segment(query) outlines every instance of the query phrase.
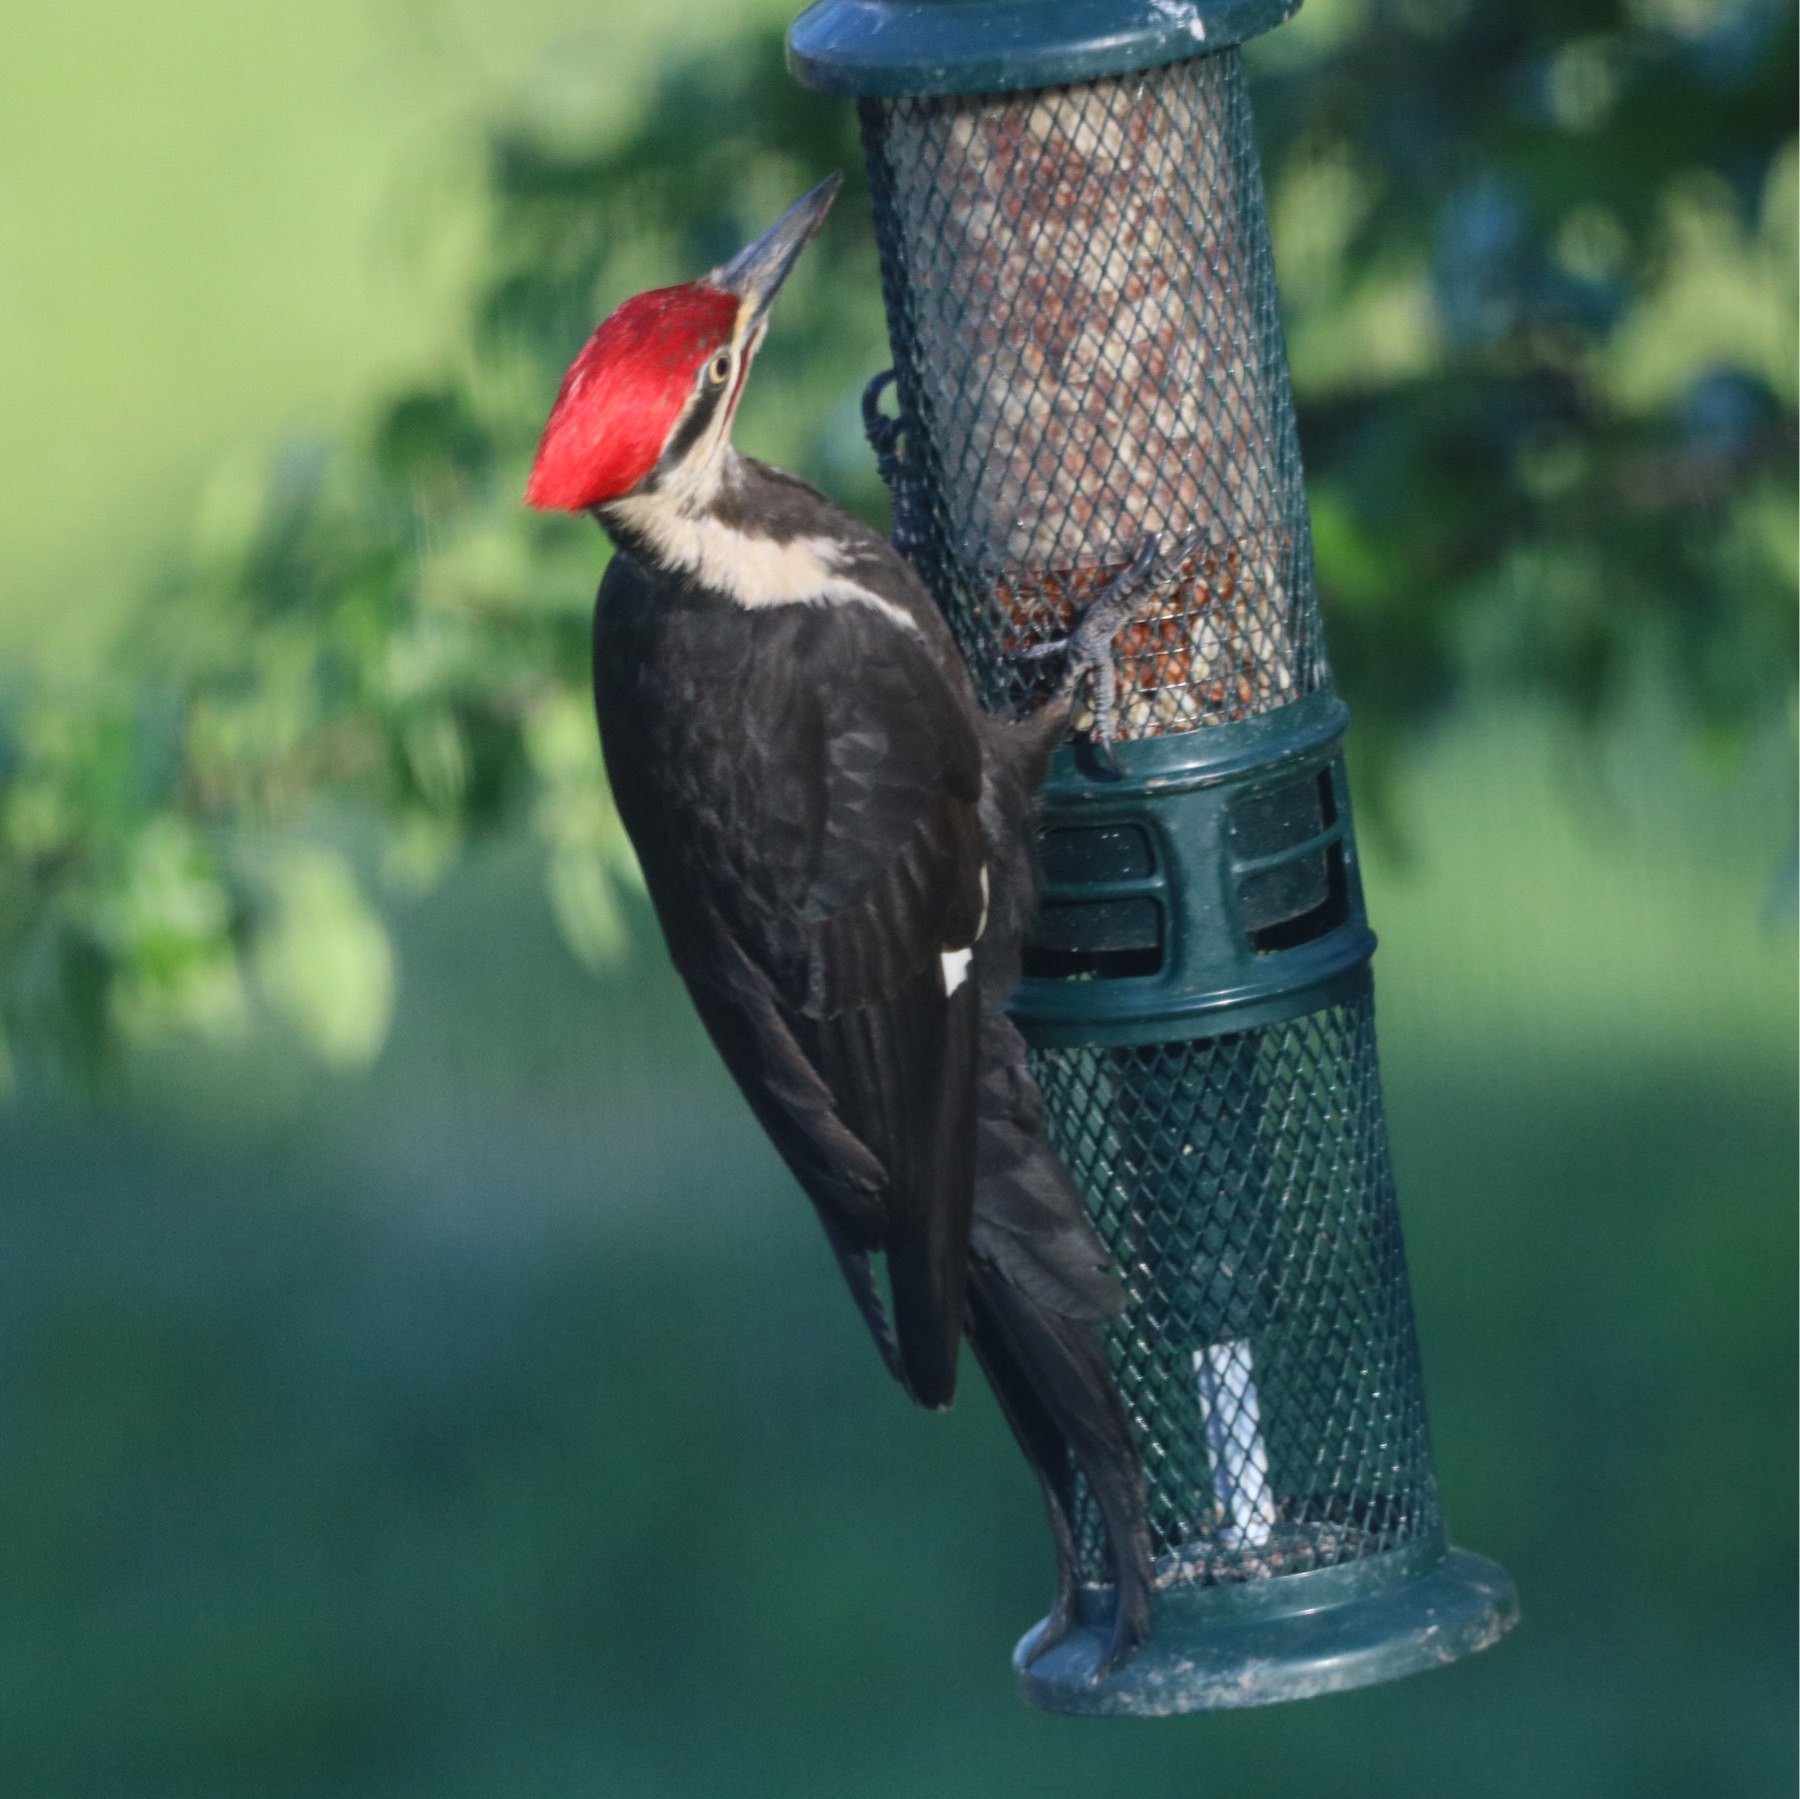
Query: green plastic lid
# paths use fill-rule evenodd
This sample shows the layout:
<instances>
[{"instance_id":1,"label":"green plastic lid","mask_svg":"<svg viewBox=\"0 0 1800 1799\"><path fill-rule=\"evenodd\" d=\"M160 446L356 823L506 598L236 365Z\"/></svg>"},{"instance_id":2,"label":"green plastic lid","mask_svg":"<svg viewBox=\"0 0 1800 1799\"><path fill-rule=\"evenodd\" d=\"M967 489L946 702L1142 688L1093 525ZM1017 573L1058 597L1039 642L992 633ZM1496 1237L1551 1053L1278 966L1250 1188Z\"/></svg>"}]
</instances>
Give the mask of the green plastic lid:
<instances>
[{"instance_id":1,"label":"green plastic lid","mask_svg":"<svg viewBox=\"0 0 1800 1799\"><path fill-rule=\"evenodd\" d=\"M853 96L942 95L1021 90L1082 81L1195 58L1237 44L1281 24L1297 11L1301 0L819 0L792 25L788 38L789 69L802 84L820 91Z\"/></svg>"}]
</instances>

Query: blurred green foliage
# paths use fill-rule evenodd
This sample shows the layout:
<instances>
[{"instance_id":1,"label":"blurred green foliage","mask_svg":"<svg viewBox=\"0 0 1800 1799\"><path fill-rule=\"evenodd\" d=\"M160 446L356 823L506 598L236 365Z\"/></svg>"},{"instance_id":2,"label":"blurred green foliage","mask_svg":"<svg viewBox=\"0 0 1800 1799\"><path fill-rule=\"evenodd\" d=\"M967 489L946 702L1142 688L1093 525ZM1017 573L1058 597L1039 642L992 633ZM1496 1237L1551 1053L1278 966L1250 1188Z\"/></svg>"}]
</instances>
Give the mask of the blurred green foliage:
<instances>
[{"instance_id":1,"label":"blurred green foliage","mask_svg":"<svg viewBox=\"0 0 1800 1799\"><path fill-rule=\"evenodd\" d=\"M395 984L385 918L397 897L435 880L473 834L529 816L567 940L590 961L618 949L633 868L605 796L586 716L587 607L601 553L591 525L525 516L517 499L549 396L593 321L623 294L715 264L827 167L861 171L852 110L795 89L766 30L671 66L634 121L591 116L569 98L498 124L489 149L487 250L457 347L435 379L383 397L348 442L283 447L266 467L227 470L213 486L182 565L158 579L118 652L88 680L16 685L0 705L0 1071L103 1070L121 1046L175 1026L228 1036L271 1008L328 1061L363 1063L384 1040ZM1646 654L1662 660L1693 732L1729 740L1794 703L1795 211L1792 11L1769 0L1581 0L1575 5L1318 0L1254 50L1256 88L1334 661L1359 714L1363 778L1376 786L1404 742L1467 687L1536 689L1577 719L1596 716ZM855 392L884 356L866 205L853 186L795 280L751 391L745 435L878 518L883 503L856 429Z\"/></svg>"},{"instance_id":2,"label":"blurred green foliage","mask_svg":"<svg viewBox=\"0 0 1800 1799\"><path fill-rule=\"evenodd\" d=\"M1371 2L1315 12L1269 38L1258 98L1294 363L1334 663L1365 724L1361 753L1392 753L1398 732L1467 686L1538 688L1585 717L1612 700L1646 649L1660 657L1696 728L1728 734L1791 703L1795 654L1795 461L1796 173L1792 10L1757 0L1588 0L1551 4Z\"/></svg>"}]
</instances>

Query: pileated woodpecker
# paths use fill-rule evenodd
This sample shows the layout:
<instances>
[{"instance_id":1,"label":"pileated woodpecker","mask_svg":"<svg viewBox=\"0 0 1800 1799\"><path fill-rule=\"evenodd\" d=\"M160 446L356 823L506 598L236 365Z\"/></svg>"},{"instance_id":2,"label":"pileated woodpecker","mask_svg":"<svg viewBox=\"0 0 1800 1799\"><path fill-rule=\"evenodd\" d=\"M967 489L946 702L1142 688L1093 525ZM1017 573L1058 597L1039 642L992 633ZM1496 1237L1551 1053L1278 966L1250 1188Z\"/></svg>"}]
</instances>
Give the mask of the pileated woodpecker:
<instances>
[{"instance_id":1,"label":"pileated woodpecker","mask_svg":"<svg viewBox=\"0 0 1800 1799\"><path fill-rule=\"evenodd\" d=\"M1085 1476L1104 1526L1117 1604L1096 1679L1136 1648L1148 1630L1151 1572L1139 1461L1099 1334L1123 1298L1070 1174L1051 1148L1022 1040L1005 1012L1034 903L1032 800L1066 724L1075 675L1106 663L1128 588L1144 579L1154 546L1068 639L1073 669L1055 700L1018 722L985 716L948 629L912 568L881 536L796 478L736 452L729 431L777 291L836 197L833 175L734 259L699 280L629 298L595 332L564 377L525 494L532 507L592 512L617 545L597 599L593 679L609 777L674 961L719 1052L816 1209L857 1304L892 1374L925 1407L950 1403L965 1332L1046 1495L1057 1549L1058 1599L1033 1654L1063 1638L1077 1618L1074 1472ZM870 1269L873 1252L885 1254L892 1324Z\"/></svg>"}]
</instances>

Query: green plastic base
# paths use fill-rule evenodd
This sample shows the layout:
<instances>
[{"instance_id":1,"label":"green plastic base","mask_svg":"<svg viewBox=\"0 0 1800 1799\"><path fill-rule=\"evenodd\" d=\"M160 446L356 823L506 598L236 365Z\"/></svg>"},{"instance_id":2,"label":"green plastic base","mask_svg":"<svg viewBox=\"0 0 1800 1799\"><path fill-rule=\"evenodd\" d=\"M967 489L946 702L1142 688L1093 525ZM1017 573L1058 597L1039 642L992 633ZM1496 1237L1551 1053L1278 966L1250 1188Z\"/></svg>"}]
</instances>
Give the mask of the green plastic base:
<instances>
[{"instance_id":1,"label":"green plastic base","mask_svg":"<svg viewBox=\"0 0 1800 1799\"><path fill-rule=\"evenodd\" d=\"M1377 1564L1412 1566L1411 1555L1371 1558L1368 1563L1249 1584L1249 1588L1176 1587L1159 1595L1150 1642L1108 1680L1093 1682L1110 1620L1110 1592L1092 1592L1080 1627L1033 1663L1026 1660L1044 1625L1036 1626L1015 1649L1014 1663L1022 1699L1038 1709L1081 1715L1158 1716L1277 1703L1384 1682L1450 1663L1490 1646L1519 1620L1512 1580L1496 1563L1452 1548L1421 1571L1367 1590L1382 1574ZM1274 1614L1267 1605L1285 1602L1292 1608Z\"/></svg>"},{"instance_id":2,"label":"green plastic base","mask_svg":"<svg viewBox=\"0 0 1800 1799\"><path fill-rule=\"evenodd\" d=\"M1010 1010L1035 1049L1167 1043L1252 1030L1304 1015L1364 991L1375 943L1364 906L1342 747L1350 712L1334 693L1323 689L1268 713L1231 724L1118 745L1119 777L1094 778L1075 745L1059 749L1041 794L1042 907L1026 949L1025 972ZM1065 966L1052 975L1041 960L1045 949L1062 951ZM1147 947L1145 968L1117 961Z\"/></svg>"}]
</instances>

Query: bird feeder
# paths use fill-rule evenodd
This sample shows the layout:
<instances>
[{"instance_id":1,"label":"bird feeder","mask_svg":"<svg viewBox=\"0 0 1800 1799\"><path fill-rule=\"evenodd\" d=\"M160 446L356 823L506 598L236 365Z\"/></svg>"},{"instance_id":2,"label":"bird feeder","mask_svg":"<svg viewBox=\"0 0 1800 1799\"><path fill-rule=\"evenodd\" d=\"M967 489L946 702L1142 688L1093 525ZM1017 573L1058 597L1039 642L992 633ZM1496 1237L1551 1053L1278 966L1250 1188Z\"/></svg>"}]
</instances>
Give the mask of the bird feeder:
<instances>
[{"instance_id":1,"label":"bird feeder","mask_svg":"<svg viewBox=\"0 0 1800 1799\"><path fill-rule=\"evenodd\" d=\"M1445 1664L1495 1641L1517 1617L1510 1580L1496 1564L1448 1545L1438 1498L1378 1073L1366 918L1341 747L1348 718L1327 664L1264 201L1239 45L1290 16L1299 0L820 0L791 28L790 64L802 83L859 101L897 381L897 532L945 611L989 706L1028 706L1045 665L1020 653L1056 637L1150 534L1191 549L1117 641L1117 770L1077 745L1059 750L1042 809L1043 902L1016 1002L1058 1141L1128 1282L1129 1303L1108 1344L1138 1439L1157 1561L1151 1640L1110 1678L1094 1680L1111 1606L1101 1530L1085 1497L1083 1626L1039 1658L1028 1633L1014 1660L1026 1701L1056 1711L1150 1715L1307 1697Z\"/></svg>"}]
</instances>

